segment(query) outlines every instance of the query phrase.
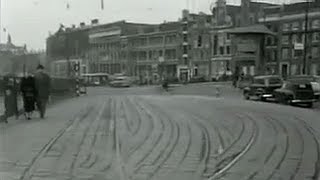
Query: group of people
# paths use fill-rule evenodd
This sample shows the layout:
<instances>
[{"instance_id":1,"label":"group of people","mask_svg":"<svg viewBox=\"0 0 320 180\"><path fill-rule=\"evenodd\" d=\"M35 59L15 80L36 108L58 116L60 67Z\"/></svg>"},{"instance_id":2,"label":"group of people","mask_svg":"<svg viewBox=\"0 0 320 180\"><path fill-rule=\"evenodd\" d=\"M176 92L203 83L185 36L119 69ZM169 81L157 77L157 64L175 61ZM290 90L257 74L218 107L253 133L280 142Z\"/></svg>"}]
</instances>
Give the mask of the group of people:
<instances>
[{"instance_id":1,"label":"group of people","mask_svg":"<svg viewBox=\"0 0 320 180\"><path fill-rule=\"evenodd\" d=\"M22 95L24 111L23 112L27 120L31 120L33 112L37 109L40 115L40 118L44 118L46 110L46 105L49 99L50 93L51 78L48 74L44 72L44 66L40 65L37 68L37 72L33 75L29 75L21 79L20 85L20 89L16 88L15 82L12 83L8 82L5 88L5 112L2 117L4 122L8 123L7 119L12 116L18 117L20 113L19 113L17 105L17 96L19 89Z\"/></svg>"}]
</instances>

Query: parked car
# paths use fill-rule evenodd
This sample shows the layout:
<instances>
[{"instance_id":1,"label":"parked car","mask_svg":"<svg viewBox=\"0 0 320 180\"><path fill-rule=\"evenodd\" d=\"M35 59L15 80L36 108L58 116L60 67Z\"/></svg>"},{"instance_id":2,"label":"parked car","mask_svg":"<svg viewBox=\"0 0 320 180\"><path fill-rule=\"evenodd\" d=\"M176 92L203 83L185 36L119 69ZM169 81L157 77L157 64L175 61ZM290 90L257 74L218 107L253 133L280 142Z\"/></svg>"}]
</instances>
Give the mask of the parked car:
<instances>
[{"instance_id":1,"label":"parked car","mask_svg":"<svg viewBox=\"0 0 320 180\"><path fill-rule=\"evenodd\" d=\"M131 82L129 78L130 77L120 76L119 77L115 77L110 83L110 86L113 87L129 87L131 86Z\"/></svg>"},{"instance_id":2,"label":"parked car","mask_svg":"<svg viewBox=\"0 0 320 180\"><path fill-rule=\"evenodd\" d=\"M281 87L282 85L282 80L280 76L277 76L271 75L269 76L257 76L253 78L253 82L246 87L244 88L243 93L245 99L249 100L252 96L257 98L263 101L265 101L269 98L274 98L274 90Z\"/></svg>"},{"instance_id":3,"label":"parked car","mask_svg":"<svg viewBox=\"0 0 320 180\"><path fill-rule=\"evenodd\" d=\"M316 100L312 86L312 85L309 81L302 79L291 79L286 81L285 81L281 88L275 90L275 97L277 101L286 104L294 105L295 104L302 104L306 105L311 108Z\"/></svg>"},{"instance_id":4,"label":"parked car","mask_svg":"<svg viewBox=\"0 0 320 180\"><path fill-rule=\"evenodd\" d=\"M297 76L292 76L288 79L294 80L295 79L304 80L311 83L312 88L314 92L315 98L318 100L320 100L320 76L308 75L295 75Z\"/></svg>"}]
</instances>

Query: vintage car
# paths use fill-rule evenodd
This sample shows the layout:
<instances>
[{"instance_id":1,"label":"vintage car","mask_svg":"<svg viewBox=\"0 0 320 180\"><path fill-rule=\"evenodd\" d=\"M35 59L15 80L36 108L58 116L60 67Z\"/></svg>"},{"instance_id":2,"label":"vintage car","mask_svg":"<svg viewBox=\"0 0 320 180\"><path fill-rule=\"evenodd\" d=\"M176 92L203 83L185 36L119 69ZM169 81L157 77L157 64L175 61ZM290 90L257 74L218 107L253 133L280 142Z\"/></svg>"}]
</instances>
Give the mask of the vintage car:
<instances>
[{"instance_id":1,"label":"vintage car","mask_svg":"<svg viewBox=\"0 0 320 180\"><path fill-rule=\"evenodd\" d=\"M245 99L249 100L251 97L255 97L263 101L265 101L270 98L274 98L274 90L281 87L282 85L282 80L280 76L270 75L266 76L258 76L254 77L252 83L243 89L243 94Z\"/></svg>"},{"instance_id":2,"label":"vintage car","mask_svg":"<svg viewBox=\"0 0 320 180\"><path fill-rule=\"evenodd\" d=\"M315 98L318 100L320 100L320 76L308 75L295 75L297 76L292 76L289 78L287 79L292 80L296 79L303 80L304 80L311 83L312 88L314 92Z\"/></svg>"},{"instance_id":3,"label":"vintage car","mask_svg":"<svg viewBox=\"0 0 320 180\"><path fill-rule=\"evenodd\" d=\"M311 108L312 106L313 108L313 103L316 102L316 98L313 90L312 85L309 81L302 79L287 79L289 80L285 81L281 88L275 90L274 94L277 101L284 104L288 104L292 105L297 104L302 104L306 105Z\"/></svg>"},{"instance_id":4,"label":"vintage car","mask_svg":"<svg viewBox=\"0 0 320 180\"><path fill-rule=\"evenodd\" d=\"M113 87L129 87L131 86L131 82L129 77L123 76L117 76L119 77L115 77L110 83L110 86Z\"/></svg>"}]
</instances>

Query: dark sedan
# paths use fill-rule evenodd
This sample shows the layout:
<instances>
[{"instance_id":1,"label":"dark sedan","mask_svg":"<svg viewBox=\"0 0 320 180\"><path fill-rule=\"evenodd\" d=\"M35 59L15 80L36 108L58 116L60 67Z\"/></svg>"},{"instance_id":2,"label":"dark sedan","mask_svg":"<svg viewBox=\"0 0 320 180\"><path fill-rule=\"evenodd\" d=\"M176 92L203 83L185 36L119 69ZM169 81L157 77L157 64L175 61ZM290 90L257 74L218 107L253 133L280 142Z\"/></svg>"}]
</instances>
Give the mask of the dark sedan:
<instances>
[{"instance_id":1,"label":"dark sedan","mask_svg":"<svg viewBox=\"0 0 320 180\"><path fill-rule=\"evenodd\" d=\"M313 90L312 85L309 81L298 79L292 79L287 81L286 81L281 88L275 90L275 97L277 101L282 103L285 104L292 104L290 105L298 104L302 104L306 105L311 108L312 106L313 108L313 103L316 102L316 98Z\"/></svg>"},{"instance_id":2,"label":"dark sedan","mask_svg":"<svg viewBox=\"0 0 320 180\"><path fill-rule=\"evenodd\" d=\"M282 80L279 76L269 75L267 76L257 76L253 78L253 82L248 85L248 86L244 88L243 93L245 99L249 99L252 97L256 97L259 99L263 101L265 101L270 98L273 98L274 96L274 90L281 87L282 85Z\"/></svg>"}]
</instances>

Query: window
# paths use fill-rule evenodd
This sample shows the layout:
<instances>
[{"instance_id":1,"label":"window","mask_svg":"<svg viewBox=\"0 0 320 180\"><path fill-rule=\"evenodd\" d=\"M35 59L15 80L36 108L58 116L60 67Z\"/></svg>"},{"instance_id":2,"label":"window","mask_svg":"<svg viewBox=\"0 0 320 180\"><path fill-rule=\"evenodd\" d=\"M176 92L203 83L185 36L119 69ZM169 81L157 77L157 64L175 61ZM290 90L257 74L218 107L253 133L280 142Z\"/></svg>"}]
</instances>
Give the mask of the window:
<instances>
[{"instance_id":1,"label":"window","mask_svg":"<svg viewBox=\"0 0 320 180\"><path fill-rule=\"evenodd\" d=\"M314 42L316 42L320 41L320 32L316 32L312 34L312 41Z\"/></svg>"},{"instance_id":2,"label":"window","mask_svg":"<svg viewBox=\"0 0 320 180\"><path fill-rule=\"evenodd\" d=\"M305 30L305 21L303 21L301 25L302 25L302 30Z\"/></svg>"},{"instance_id":3,"label":"window","mask_svg":"<svg viewBox=\"0 0 320 180\"><path fill-rule=\"evenodd\" d=\"M285 31L289 31L290 29L290 24L286 23L284 23L282 27L282 30Z\"/></svg>"},{"instance_id":4,"label":"window","mask_svg":"<svg viewBox=\"0 0 320 180\"><path fill-rule=\"evenodd\" d=\"M272 51L272 59L273 61L277 61L277 50L273 50L275 51Z\"/></svg>"},{"instance_id":5,"label":"window","mask_svg":"<svg viewBox=\"0 0 320 180\"><path fill-rule=\"evenodd\" d=\"M267 37L266 44L267 45L272 45L273 44L272 41L272 37Z\"/></svg>"},{"instance_id":6,"label":"window","mask_svg":"<svg viewBox=\"0 0 320 180\"><path fill-rule=\"evenodd\" d=\"M297 75L298 73L297 69L298 69L296 64L292 64L291 67L291 75Z\"/></svg>"},{"instance_id":7,"label":"window","mask_svg":"<svg viewBox=\"0 0 320 180\"><path fill-rule=\"evenodd\" d=\"M161 50L159 50L159 56L162 57L163 55L163 51Z\"/></svg>"},{"instance_id":8,"label":"window","mask_svg":"<svg viewBox=\"0 0 320 180\"><path fill-rule=\"evenodd\" d=\"M299 30L299 22L293 22L292 25L292 30Z\"/></svg>"},{"instance_id":9,"label":"window","mask_svg":"<svg viewBox=\"0 0 320 180\"><path fill-rule=\"evenodd\" d=\"M254 18L252 17L250 17L250 23L251 25L254 24Z\"/></svg>"},{"instance_id":10,"label":"window","mask_svg":"<svg viewBox=\"0 0 320 180\"><path fill-rule=\"evenodd\" d=\"M230 46L226 46L226 53L229 54L230 54Z\"/></svg>"},{"instance_id":11,"label":"window","mask_svg":"<svg viewBox=\"0 0 320 180\"><path fill-rule=\"evenodd\" d=\"M202 47L202 36L200 34L198 37L198 47Z\"/></svg>"},{"instance_id":12,"label":"window","mask_svg":"<svg viewBox=\"0 0 320 180\"><path fill-rule=\"evenodd\" d=\"M255 66L250 66L249 69L250 72L249 72L251 76L254 76L255 74Z\"/></svg>"},{"instance_id":13,"label":"window","mask_svg":"<svg viewBox=\"0 0 320 180\"><path fill-rule=\"evenodd\" d=\"M317 73L318 65L316 64L311 64L311 75L317 75Z\"/></svg>"},{"instance_id":14,"label":"window","mask_svg":"<svg viewBox=\"0 0 320 180\"><path fill-rule=\"evenodd\" d=\"M299 57L303 56L303 50L294 50L293 48L293 57Z\"/></svg>"},{"instance_id":15,"label":"window","mask_svg":"<svg viewBox=\"0 0 320 180\"><path fill-rule=\"evenodd\" d=\"M222 46L218 49L220 49L220 55L223 55L224 53L224 47Z\"/></svg>"},{"instance_id":16,"label":"window","mask_svg":"<svg viewBox=\"0 0 320 180\"><path fill-rule=\"evenodd\" d=\"M230 34L228 32L226 35L226 39L229 40L230 40Z\"/></svg>"},{"instance_id":17,"label":"window","mask_svg":"<svg viewBox=\"0 0 320 180\"><path fill-rule=\"evenodd\" d=\"M283 37L282 35L282 44L289 44L289 36L288 35L284 35Z\"/></svg>"},{"instance_id":18,"label":"window","mask_svg":"<svg viewBox=\"0 0 320 180\"><path fill-rule=\"evenodd\" d=\"M204 55L203 51L200 51L200 60L204 60Z\"/></svg>"},{"instance_id":19,"label":"window","mask_svg":"<svg viewBox=\"0 0 320 180\"><path fill-rule=\"evenodd\" d=\"M216 34L214 37L214 41L213 45L214 43L213 48L214 55L218 54L217 53L217 47L218 41L218 37Z\"/></svg>"},{"instance_id":20,"label":"window","mask_svg":"<svg viewBox=\"0 0 320 180\"><path fill-rule=\"evenodd\" d=\"M183 54L187 54L188 53L187 46L183 46Z\"/></svg>"},{"instance_id":21,"label":"window","mask_svg":"<svg viewBox=\"0 0 320 180\"><path fill-rule=\"evenodd\" d=\"M188 26L189 25L185 24L183 26L183 31L188 31Z\"/></svg>"},{"instance_id":22,"label":"window","mask_svg":"<svg viewBox=\"0 0 320 180\"><path fill-rule=\"evenodd\" d=\"M184 42L188 42L188 38L187 34L184 34L183 36L183 40Z\"/></svg>"},{"instance_id":23,"label":"window","mask_svg":"<svg viewBox=\"0 0 320 180\"><path fill-rule=\"evenodd\" d=\"M299 43L299 36L297 34L293 34L292 37L292 42L293 44L298 43Z\"/></svg>"},{"instance_id":24,"label":"window","mask_svg":"<svg viewBox=\"0 0 320 180\"><path fill-rule=\"evenodd\" d=\"M266 60L271 61L276 61L276 51L274 50L267 52L267 57L268 59Z\"/></svg>"},{"instance_id":25,"label":"window","mask_svg":"<svg viewBox=\"0 0 320 180\"><path fill-rule=\"evenodd\" d=\"M288 48L284 48L283 50L282 48L282 59L288 59L289 57L289 49Z\"/></svg>"},{"instance_id":26,"label":"window","mask_svg":"<svg viewBox=\"0 0 320 180\"><path fill-rule=\"evenodd\" d=\"M320 47L312 47L312 57L320 57Z\"/></svg>"},{"instance_id":27,"label":"window","mask_svg":"<svg viewBox=\"0 0 320 180\"><path fill-rule=\"evenodd\" d=\"M312 23L312 28L316 29L319 28L320 28L320 19L315 19L317 20L313 20Z\"/></svg>"}]
</instances>

